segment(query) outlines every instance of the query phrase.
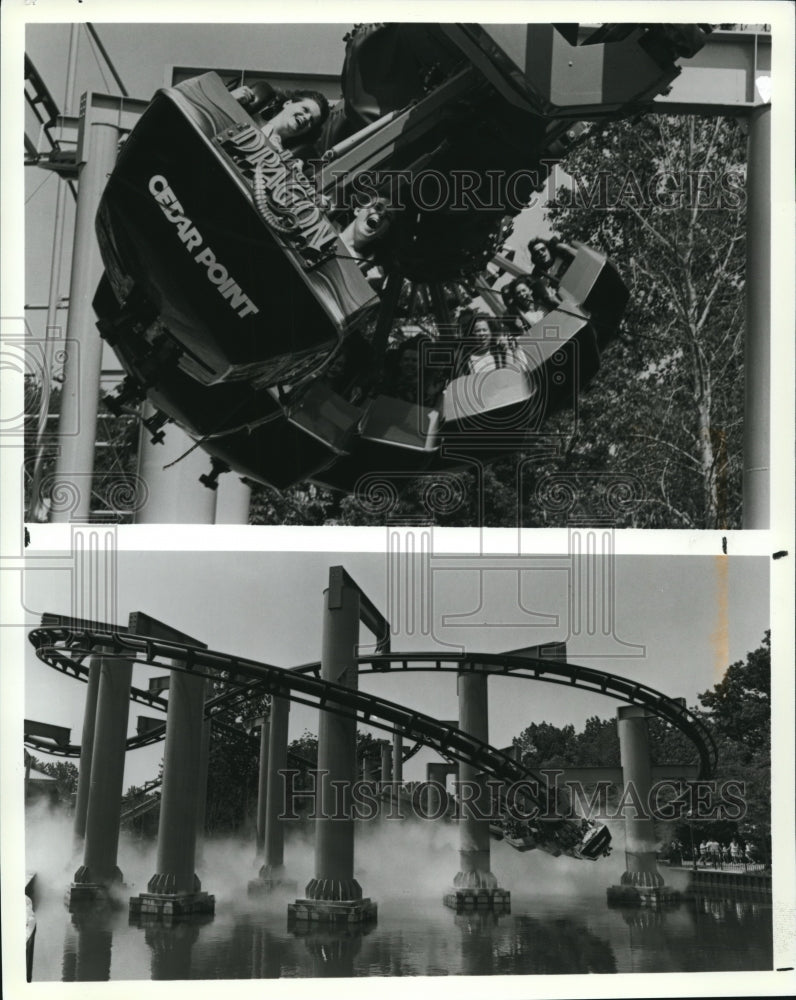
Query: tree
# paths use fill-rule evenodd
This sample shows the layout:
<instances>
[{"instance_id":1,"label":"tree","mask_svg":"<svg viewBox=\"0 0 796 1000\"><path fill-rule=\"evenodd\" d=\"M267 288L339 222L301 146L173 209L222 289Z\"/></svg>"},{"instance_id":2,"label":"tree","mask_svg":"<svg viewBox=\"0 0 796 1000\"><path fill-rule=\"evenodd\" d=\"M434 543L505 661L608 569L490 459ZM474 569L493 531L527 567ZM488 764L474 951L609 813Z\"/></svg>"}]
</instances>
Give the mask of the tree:
<instances>
[{"instance_id":1,"label":"tree","mask_svg":"<svg viewBox=\"0 0 796 1000\"><path fill-rule=\"evenodd\" d=\"M54 778L57 794L57 801L68 805L77 790L78 776L78 767L70 761L41 761L30 755L28 760L31 767Z\"/></svg>"},{"instance_id":2,"label":"tree","mask_svg":"<svg viewBox=\"0 0 796 1000\"><path fill-rule=\"evenodd\" d=\"M520 758L524 765L534 769L568 766L576 762L577 746L574 727L571 723L561 728L546 722L533 723L513 739L513 746L519 748Z\"/></svg>"},{"instance_id":3,"label":"tree","mask_svg":"<svg viewBox=\"0 0 796 1000\"><path fill-rule=\"evenodd\" d=\"M711 690L703 692L699 697L718 735L738 744L750 760L759 753L770 754L770 722L771 710L770 697L771 667L770 630L764 634L762 646L748 654L745 661L737 661L728 667L721 681Z\"/></svg>"},{"instance_id":4,"label":"tree","mask_svg":"<svg viewBox=\"0 0 796 1000\"><path fill-rule=\"evenodd\" d=\"M592 716L586 721L583 731L577 735L575 756L578 764L582 766L619 766L619 747L616 723L615 719L602 720L597 716Z\"/></svg>"},{"instance_id":5,"label":"tree","mask_svg":"<svg viewBox=\"0 0 796 1000\"><path fill-rule=\"evenodd\" d=\"M714 731L718 747L719 762L716 777L719 782L730 779L744 783L746 809L744 817L736 824L739 836L754 843L760 857L771 858L771 781L770 774L771 752L770 719L770 631L766 631L760 648L747 654L745 661L737 661L728 667L722 680L711 689L701 694L698 699L707 711L707 719Z\"/></svg>"},{"instance_id":6,"label":"tree","mask_svg":"<svg viewBox=\"0 0 796 1000\"><path fill-rule=\"evenodd\" d=\"M713 528L740 526L741 504L745 234L745 138L740 124L730 119L651 115L597 129L565 162L572 179L548 205L548 216L557 234L567 242L582 240L610 256L630 288L630 300L618 342L612 345L591 388L580 397L578 429L563 438L563 459L551 463L550 470L601 471L643 480L644 497L617 526ZM564 416L557 421L562 429L568 426Z\"/></svg>"}]
</instances>

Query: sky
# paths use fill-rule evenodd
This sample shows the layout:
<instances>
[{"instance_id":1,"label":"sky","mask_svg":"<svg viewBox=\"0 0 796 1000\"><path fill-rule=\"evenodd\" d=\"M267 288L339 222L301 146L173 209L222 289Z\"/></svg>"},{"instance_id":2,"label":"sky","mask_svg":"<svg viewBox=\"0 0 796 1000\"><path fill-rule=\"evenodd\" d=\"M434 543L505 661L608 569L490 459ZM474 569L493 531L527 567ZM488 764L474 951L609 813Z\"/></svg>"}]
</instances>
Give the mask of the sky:
<instances>
[{"instance_id":1,"label":"sky","mask_svg":"<svg viewBox=\"0 0 796 1000\"><path fill-rule=\"evenodd\" d=\"M568 660L637 679L672 696L685 697L689 705L721 679L726 666L758 647L769 624L767 559L754 557L614 556L614 596L604 592L615 619L613 635L585 634L569 613L569 598L578 577L568 556L526 557L518 573L517 558L481 564L475 557L431 557L429 617L433 626L423 634L408 627L412 607L419 622L419 607L389 585L398 564L377 553L119 551L114 566L101 564L95 579L104 581L110 571L116 580L117 606L94 609L103 619L125 624L130 611L144 611L220 651L287 667L320 659L323 597L330 565L342 565L394 624L393 651L433 651L462 646L469 652L502 652L548 641L567 641ZM618 702L592 694L514 678L490 678L490 742L505 747L531 722L573 723L578 730L589 716L613 717ZM85 685L42 664L26 642L25 663L25 717L72 728L72 743L80 743ZM362 675L360 688L442 719L456 719L455 674ZM72 597L87 568L74 572L62 557L60 570L49 570L45 552L26 574L24 602L32 625L42 612L81 614ZM128 753L124 787L156 776L163 744ZM317 734L317 710L294 704L290 721L290 740L308 730ZM405 780L423 780L426 762L439 758L425 749L407 764ZM157 672L137 664L132 684L142 686ZM131 705L129 735L134 732L138 714L154 714L145 706ZM410 574L402 563L400 587L421 572L418 560ZM359 641L372 641L364 628Z\"/></svg>"}]
</instances>

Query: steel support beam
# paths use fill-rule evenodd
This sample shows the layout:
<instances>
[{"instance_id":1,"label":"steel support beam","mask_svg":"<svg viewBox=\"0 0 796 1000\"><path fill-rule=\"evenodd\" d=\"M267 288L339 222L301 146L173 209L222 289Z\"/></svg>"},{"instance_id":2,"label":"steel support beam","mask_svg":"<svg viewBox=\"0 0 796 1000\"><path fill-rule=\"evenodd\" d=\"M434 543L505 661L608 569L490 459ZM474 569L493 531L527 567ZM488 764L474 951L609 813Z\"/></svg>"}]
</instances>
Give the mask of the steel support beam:
<instances>
[{"instance_id":1,"label":"steel support beam","mask_svg":"<svg viewBox=\"0 0 796 1000\"><path fill-rule=\"evenodd\" d=\"M81 846L85 836L91 776L91 772L101 661L100 656L92 655L89 662L89 672L82 730L77 792L75 805L74 826L75 848Z\"/></svg>"},{"instance_id":2,"label":"steel support beam","mask_svg":"<svg viewBox=\"0 0 796 1000\"><path fill-rule=\"evenodd\" d=\"M403 782L403 738L401 733L397 731L393 734L393 780L398 783Z\"/></svg>"},{"instance_id":3,"label":"steel support beam","mask_svg":"<svg viewBox=\"0 0 796 1000\"><path fill-rule=\"evenodd\" d=\"M216 494L215 517L215 524L248 524L251 499L251 487L233 472L219 477Z\"/></svg>"},{"instance_id":4,"label":"steel support beam","mask_svg":"<svg viewBox=\"0 0 796 1000\"><path fill-rule=\"evenodd\" d=\"M623 795L625 822L625 871L621 877L621 885L628 886L644 891L657 889L663 886L664 880L657 868L656 851L657 840L653 821L647 814L647 805L652 784L651 763L649 746L648 715L645 709L634 706L621 706L617 711L620 754L624 788Z\"/></svg>"},{"instance_id":5,"label":"steel support beam","mask_svg":"<svg viewBox=\"0 0 796 1000\"><path fill-rule=\"evenodd\" d=\"M91 303L103 271L103 266L94 230L94 220L107 179L115 164L117 148L121 136L132 127L147 103L88 92L82 96L77 157L79 176L70 283L70 305L66 329L64 377L58 435L59 449L54 480L49 491L51 502L51 520L55 522L86 521L90 515L102 342L95 328L95 318Z\"/></svg>"},{"instance_id":6,"label":"steel support beam","mask_svg":"<svg viewBox=\"0 0 796 1000\"><path fill-rule=\"evenodd\" d=\"M156 916L185 915L196 912L213 913L215 898L201 891L201 884L195 872L197 823L202 795L202 759L205 734L204 707L207 679L193 673L174 670L170 679L159 820L156 871L149 880L146 892L129 900L132 915L149 914ZM191 644L200 650L207 646L141 612L130 614L129 628L130 634Z\"/></svg>"},{"instance_id":7,"label":"steel support beam","mask_svg":"<svg viewBox=\"0 0 796 1000\"><path fill-rule=\"evenodd\" d=\"M487 791L478 769L462 761L459 766L460 800L460 819L459 823L460 843L459 853L460 869L454 879L454 886L458 889L495 889L498 881L491 871L489 820L480 818L479 813L488 813ZM457 690L459 702L459 729L488 744L488 712L487 675L479 673L462 673L457 676ZM468 801L470 787L478 785L478 793Z\"/></svg>"},{"instance_id":8,"label":"steel support beam","mask_svg":"<svg viewBox=\"0 0 796 1000\"><path fill-rule=\"evenodd\" d=\"M120 805L122 797L129 701L132 673L132 660L113 657L111 650L101 651L90 785L86 821L83 863L75 873L73 887L90 886L92 897L97 889L107 889L122 882L122 874L117 865L117 857L120 819Z\"/></svg>"},{"instance_id":9,"label":"steel support beam","mask_svg":"<svg viewBox=\"0 0 796 1000\"><path fill-rule=\"evenodd\" d=\"M267 787L264 832L264 864L260 872L260 878L278 883L284 882L284 842L285 820L281 818L285 806L283 772L287 766L288 730L290 703L288 698L272 696L267 759Z\"/></svg>"},{"instance_id":10,"label":"steel support beam","mask_svg":"<svg viewBox=\"0 0 796 1000\"><path fill-rule=\"evenodd\" d=\"M258 774L258 790L256 820L255 844L256 858L262 858L264 854L265 840L266 810L268 779L268 760L270 719L266 716L260 720Z\"/></svg>"},{"instance_id":11,"label":"steel support beam","mask_svg":"<svg viewBox=\"0 0 796 1000\"><path fill-rule=\"evenodd\" d=\"M356 735L356 717L352 714L347 717L322 711L319 721L318 764L318 818L316 822L315 875L306 888L308 899L357 900L362 899L362 890L354 875L354 822L351 812L350 785L357 780ZM356 658L359 633L360 605L358 589L334 572L340 568L334 567L330 572L329 586L324 595L321 678L356 690L358 686Z\"/></svg>"},{"instance_id":12,"label":"steel support beam","mask_svg":"<svg viewBox=\"0 0 796 1000\"><path fill-rule=\"evenodd\" d=\"M743 507L743 528L766 529L770 526L770 473L771 305L771 105L764 105L753 112L749 119L747 180L747 244L746 321L744 364L745 382Z\"/></svg>"},{"instance_id":13,"label":"steel support beam","mask_svg":"<svg viewBox=\"0 0 796 1000\"><path fill-rule=\"evenodd\" d=\"M149 431L141 424L138 473L146 495L136 515L136 524L180 523L213 524L216 518L217 492L199 483L199 476L209 471L210 459L180 427L171 423L165 429L163 443L152 443ZM144 403L144 419L154 415L155 409L148 403Z\"/></svg>"}]
</instances>

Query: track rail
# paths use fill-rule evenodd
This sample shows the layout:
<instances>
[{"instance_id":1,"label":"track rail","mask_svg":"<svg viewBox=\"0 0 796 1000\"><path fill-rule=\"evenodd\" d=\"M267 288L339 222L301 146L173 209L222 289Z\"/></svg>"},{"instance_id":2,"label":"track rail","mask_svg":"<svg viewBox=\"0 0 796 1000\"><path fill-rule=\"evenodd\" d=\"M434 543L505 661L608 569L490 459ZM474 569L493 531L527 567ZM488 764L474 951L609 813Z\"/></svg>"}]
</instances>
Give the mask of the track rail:
<instances>
[{"instance_id":1,"label":"track rail","mask_svg":"<svg viewBox=\"0 0 796 1000\"><path fill-rule=\"evenodd\" d=\"M73 664L100 650L111 656L128 658L150 666L175 669L247 689L251 693L276 694L318 709L355 717L362 722L390 732L397 732L482 770L487 775L510 782L527 779L530 773L511 757L472 736L422 713L379 697L321 680L319 662L288 669L193 646L138 636L114 629L76 629L60 626L34 629L29 636L39 659L66 673L74 673ZM385 672L393 669L496 673L579 687L648 708L655 714L681 729L696 745L700 757L702 777L710 774L715 758L715 746L703 722L684 705L643 684L593 669L572 664L496 654L431 655L419 654L380 654L357 658L362 672Z\"/></svg>"}]
</instances>

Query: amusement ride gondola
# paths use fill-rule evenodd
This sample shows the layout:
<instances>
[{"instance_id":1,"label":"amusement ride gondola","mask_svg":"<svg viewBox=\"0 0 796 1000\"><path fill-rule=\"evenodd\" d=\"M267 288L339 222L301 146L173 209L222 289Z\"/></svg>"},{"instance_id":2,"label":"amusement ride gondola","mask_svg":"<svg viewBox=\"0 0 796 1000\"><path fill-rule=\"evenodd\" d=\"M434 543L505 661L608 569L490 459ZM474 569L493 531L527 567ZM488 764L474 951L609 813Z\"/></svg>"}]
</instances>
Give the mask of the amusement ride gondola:
<instances>
[{"instance_id":1,"label":"amusement ride gondola","mask_svg":"<svg viewBox=\"0 0 796 1000\"><path fill-rule=\"evenodd\" d=\"M96 225L105 271L94 301L100 331L126 369L125 382L108 403L115 410L147 398L157 411L146 423L157 442L168 420L178 423L213 459L207 486L226 470L280 489L306 480L349 491L368 472L407 475L452 469L491 440L522 441L589 384L618 328L629 292L607 257L584 245L573 245L548 277L556 295L541 318L529 323L511 315L489 287L496 268L507 268L503 245L512 220L547 182L552 169L596 122L641 113L680 71L674 61L702 47L705 25L605 25L589 33L573 25L384 24L357 27L347 38L341 94L313 144L286 145L264 127L256 84L232 91L212 72L158 92L121 148L100 205ZM454 309L479 296L491 304L504 341L512 344L510 361L476 374L456 367L463 346L455 330ZM422 315L432 315L408 392L396 383L397 364L413 323Z\"/></svg>"}]
</instances>

